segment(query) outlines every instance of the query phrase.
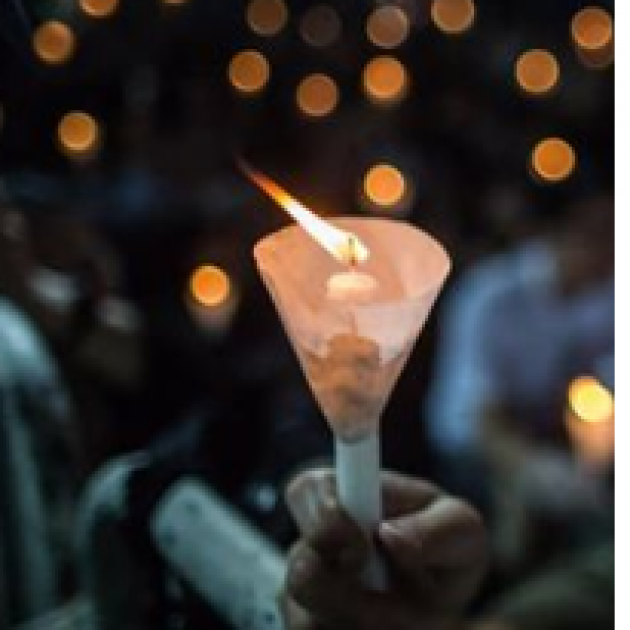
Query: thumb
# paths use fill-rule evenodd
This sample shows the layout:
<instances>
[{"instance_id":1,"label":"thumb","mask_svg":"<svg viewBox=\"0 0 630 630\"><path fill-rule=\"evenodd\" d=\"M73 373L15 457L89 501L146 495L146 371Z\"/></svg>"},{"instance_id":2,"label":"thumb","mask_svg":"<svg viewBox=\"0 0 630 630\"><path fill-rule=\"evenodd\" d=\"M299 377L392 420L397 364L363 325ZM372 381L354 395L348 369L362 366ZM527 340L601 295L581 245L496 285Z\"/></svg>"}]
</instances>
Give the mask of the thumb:
<instances>
[{"instance_id":1,"label":"thumb","mask_svg":"<svg viewBox=\"0 0 630 630\"><path fill-rule=\"evenodd\" d=\"M484 529L480 517L471 507L459 500L443 495L424 509L408 515L386 521L380 525L378 534L394 572L403 580L431 598L434 604L438 604L440 600L465 601L475 589L485 569L486 550Z\"/></svg>"},{"instance_id":2,"label":"thumb","mask_svg":"<svg viewBox=\"0 0 630 630\"><path fill-rule=\"evenodd\" d=\"M338 500L334 476L330 470L313 470L301 474L290 483L286 492L287 505L297 524L304 541L321 556L326 563L348 573L358 573L365 563L370 554L370 541L358 525L351 520L341 507Z\"/></svg>"}]
</instances>

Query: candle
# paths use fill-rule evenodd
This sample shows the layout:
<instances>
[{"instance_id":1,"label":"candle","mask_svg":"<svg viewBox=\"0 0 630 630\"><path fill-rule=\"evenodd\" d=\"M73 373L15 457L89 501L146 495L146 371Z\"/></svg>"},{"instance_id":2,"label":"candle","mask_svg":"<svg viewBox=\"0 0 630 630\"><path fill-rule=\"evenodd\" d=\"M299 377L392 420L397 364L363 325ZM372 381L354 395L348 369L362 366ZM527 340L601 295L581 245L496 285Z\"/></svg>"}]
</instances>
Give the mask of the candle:
<instances>
[{"instance_id":1,"label":"candle","mask_svg":"<svg viewBox=\"0 0 630 630\"><path fill-rule=\"evenodd\" d=\"M344 439L339 433L335 433L335 468L339 501L345 510L366 533L370 537L382 519L382 505L380 475L380 437L378 431L378 419L373 424L374 430L365 435L353 440ZM357 270L355 264L351 263L351 269L330 275L327 282L327 295L329 299L340 304L355 306L372 302L376 298L379 282L371 275ZM380 557L374 553L370 556L362 577L365 585L377 590L385 590L387 582L385 566ZM355 261L354 247L358 240L354 234L348 242L348 260Z\"/></svg>"},{"instance_id":2,"label":"candle","mask_svg":"<svg viewBox=\"0 0 630 630\"><path fill-rule=\"evenodd\" d=\"M565 415L565 423L575 454L586 467L596 472L607 469L612 463L614 456L614 399L610 391L603 386L597 379L589 376L577 377L570 385L567 396L567 409Z\"/></svg>"},{"instance_id":3,"label":"candle","mask_svg":"<svg viewBox=\"0 0 630 630\"><path fill-rule=\"evenodd\" d=\"M354 304L367 303L374 299L379 283L373 276L367 273L361 272L356 269L356 261L359 255L360 242L355 235L351 235L347 244L347 249L342 252L342 257L350 262L350 270L333 274L327 280L327 292L328 298L334 301Z\"/></svg>"},{"instance_id":4,"label":"candle","mask_svg":"<svg viewBox=\"0 0 630 630\"><path fill-rule=\"evenodd\" d=\"M371 538L382 517L380 470L380 416L450 267L448 256L439 244L416 228L386 219L360 219L342 218L329 223L315 215L271 180L247 168L247 172L258 185L284 208L300 224L280 231L258 242L254 252L259 271L269 291L313 393L335 436L335 464L338 494L341 505ZM363 575L364 585L375 590L383 590L386 585L384 566L374 552ZM334 260L347 266L346 270L335 269ZM369 260L369 267L360 267Z\"/></svg>"},{"instance_id":5,"label":"candle","mask_svg":"<svg viewBox=\"0 0 630 630\"><path fill-rule=\"evenodd\" d=\"M375 291L379 285L375 278L368 274L352 269L348 271L335 274L330 277L327 282L327 291L328 297L332 300L340 302L351 302L355 304L366 303L372 299Z\"/></svg>"},{"instance_id":6,"label":"candle","mask_svg":"<svg viewBox=\"0 0 630 630\"><path fill-rule=\"evenodd\" d=\"M185 302L190 314L196 322L208 335L221 337L227 333L236 314L239 304L239 291L227 273L218 266L206 264L201 266L194 270L190 277L185 298Z\"/></svg>"}]
</instances>

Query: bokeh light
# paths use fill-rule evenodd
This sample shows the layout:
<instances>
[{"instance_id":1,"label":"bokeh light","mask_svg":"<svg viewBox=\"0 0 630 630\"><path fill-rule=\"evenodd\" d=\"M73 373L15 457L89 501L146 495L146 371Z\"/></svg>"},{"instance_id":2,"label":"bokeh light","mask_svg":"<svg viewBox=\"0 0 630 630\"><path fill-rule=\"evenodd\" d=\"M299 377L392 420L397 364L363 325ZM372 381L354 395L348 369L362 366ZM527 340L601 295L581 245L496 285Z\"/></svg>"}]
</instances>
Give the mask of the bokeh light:
<instances>
[{"instance_id":1,"label":"bokeh light","mask_svg":"<svg viewBox=\"0 0 630 630\"><path fill-rule=\"evenodd\" d=\"M323 4L316 4L311 7L305 12L300 21L299 31L302 38L306 43L314 47L321 48L329 46L333 44L340 38L342 30L342 24L338 13L334 8L329 5Z\"/></svg>"},{"instance_id":2,"label":"bokeh light","mask_svg":"<svg viewBox=\"0 0 630 630\"><path fill-rule=\"evenodd\" d=\"M104 18L113 15L118 8L119 0L80 0L80 8L89 16L97 18Z\"/></svg>"},{"instance_id":3,"label":"bokeh light","mask_svg":"<svg viewBox=\"0 0 630 630\"><path fill-rule=\"evenodd\" d=\"M231 282L229 277L226 272L219 267L214 265L204 265L194 270L192 274L189 283L190 293L195 301L199 304L206 307L216 307L227 301L231 292Z\"/></svg>"},{"instance_id":4,"label":"bokeh light","mask_svg":"<svg viewBox=\"0 0 630 630\"><path fill-rule=\"evenodd\" d=\"M552 183L559 182L569 177L575 169L577 159L573 147L566 141L560 138L548 138L539 142L534 149L532 156L532 167L535 173L543 180Z\"/></svg>"},{"instance_id":5,"label":"bokeh light","mask_svg":"<svg viewBox=\"0 0 630 630\"><path fill-rule=\"evenodd\" d=\"M75 49L75 36L73 32L65 23L54 20L50 20L40 25L35 31L33 35L33 47L38 57L46 63L54 65L58 64L62 64L69 60Z\"/></svg>"},{"instance_id":6,"label":"bokeh light","mask_svg":"<svg viewBox=\"0 0 630 630\"><path fill-rule=\"evenodd\" d=\"M410 29L410 24L409 19L406 14L400 7L392 5L385 5L375 9L368 18L366 30L368 38L373 44L382 48L391 49L400 45L407 39Z\"/></svg>"},{"instance_id":7,"label":"bokeh light","mask_svg":"<svg viewBox=\"0 0 630 630\"><path fill-rule=\"evenodd\" d=\"M379 56L372 59L365 67L363 73L363 87L368 97L375 103L389 105L397 103L404 98L408 90L409 83L408 74L405 67L398 59L388 56Z\"/></svg>"},{"instance_id":8,"label":"bokeh light","mask_svg":"<svg viewBox=\"0 0 630 630\"><path fill-rule=\"evenodd\" d=\"M550 92L558 83L560 75L559 65L554 55L548 51L540 49L534 49L523 53L519 57L516 63L515 72L516 79L522 90L532 95L540 96Z\"/></svg>"},{"instance_id":9,"label":"bokeh light","mask_svg":"<svg viewBox=\"0 0 630 630\"><path fill-rule=\"evenodd\" d=\"M185 4L189 1L187 0L162 0L163 3L167 5L181 5Z\"/></svg>"},{"instance_id":10,"label":"bokeh light","mask_svg":"<svg viewBox=\"0 0 630 630\"><path fill-rule=\"evenodd\" d=\"M568 400L570 408L578 419L584 422L591 423L598 423L611 420L614 415L614 399L610 391L600 383L596 378L588 376L582 376L574 380L571 384L568 391Z\"/></svg>"},{"instance_id":11,"label":"bokeh light","mask_svg":"<svg viewBox=\"0 0 630 630\"><path fill-rule=\"evenodd\" d=\"M331 113L337 105L339 100L339 91L335 82L332 78L327 75L319 73L314 73L304 78L298 86L296 94L297 105L301 112L310 117L322 117Z\"/></svg>"},{"instance_id":12,"label":"bokeh light","mask_svg":"<svg viewBox=\"0 0 630 630\"><path fill-rule=\"evenodd\" d=\"M264 89L268 82L270 77L270 67L268 61L260 52L253 50L245 50L234 55L230 62L228 73L230 82L235 89L243 94L252 96L259 93Z\"/></svg>"},{"instance_id":13,"label":"bokeh light","mask_svg":"<svg viewBox=\"0 0 630 630\"><path fill-rule=\"evenodd\" d=\"M264 37L271 37L276 35L282 31L286 24L288 19L288 10L283 0L251 0L247 8L246 15L247 22L252 31Z\"/></svg>"},{"instance_id":14,"label":"bokeh light","mask_svg":"<svg viewBox=\"0 0 630 630\"><path fill-rule=\"evenodd\" d=\"M602 7L590 6L583 9L576 14L571 23L571 32L574 44L578 52L578 55L585 65L595 68L605 68L612 62L614 55L613 28L613 20L609 13Z\"/></svg>"},{"instance_id":15,"label":"bokeh light","mask_svg":"<svg viewBox=\"0 0 630 630\"><path fill-rule=\"evenodd\" d=\"M68 156L79 158L88 158L92 157L99 147L100 141L100 132L98 123L90 114L83 112L75 111L65 114L58 125L57 132L57 136L60 147Z\"/></svg>"},{"instance_id":16,"label":"bokeh light","mask_svg":"<svg viewBox=\"0 0 630 630\"><path fill-rule=\"evenodd\" d=\"M473 0L433 0L431 11L432 19L437 28L446 34L451 35L461 34L471 28L475 20L476 8Z\"/></svg>"},{"instance_id":17,"label":"bokeh light","mask_svg":"<svg viewBox=\"0 0 630 630\"><path fill-rule=\"evenodd\" d=\"M380 163L373 166L368 170L364 178L364 192L368 200L377 207L386 209L396 207L404 199L406 192L406 183L405 178L401 171L393 165L384 163Z\"/></svg>"}]
</instances>

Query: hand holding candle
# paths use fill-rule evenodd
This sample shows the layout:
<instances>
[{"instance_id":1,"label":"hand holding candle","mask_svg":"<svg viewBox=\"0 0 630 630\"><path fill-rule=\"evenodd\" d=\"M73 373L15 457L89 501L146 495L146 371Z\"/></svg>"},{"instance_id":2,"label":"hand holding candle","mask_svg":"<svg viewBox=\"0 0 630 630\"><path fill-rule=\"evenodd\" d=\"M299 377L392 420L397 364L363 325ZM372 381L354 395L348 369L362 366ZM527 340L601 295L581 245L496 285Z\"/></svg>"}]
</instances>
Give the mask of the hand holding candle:
<instances>
[{"instance_id":1,"label":"hand holding candle","mask_svg":"<svg viewBox=\"0 0 630 630\"><path fill-rule=\"evenodd\" d=\"M339 495L344 508L367 533L373 533L381 519L379 422L383 410L449 270L450 262L444 249L428 235L408 225L390 220L342 218L327 222L313 214L273 182L248 170L256 182L301 223L280 231L260 241L254 251L257 264L312 390L336 438L336 472ZM375 560L369 564L365 578L368 586L381 589L384 584L382 571Z\"/></svg>"},{"instance_id":2,"label":"hand holding candle","mask_svg":"<svg viewBox=\"0 0 630 630\"><path fill-rule=\"evenodd\" d=\"M470 506L425 481L387 472L381 474L385 521L378 527L378 536L383 553L395 572L396 579L391 581L386 596L374 597L357 582L357 573L366 561L370 546L369 538L340 510L335 477L329 470L302 471L287 487L286 500L301 535L289 555L285 590L284 607L287 628L351 628L355 630L434 630L460 626L456 623L481 582L486 566L486 536L481 518Z\"/></svg>"}]
</instances>

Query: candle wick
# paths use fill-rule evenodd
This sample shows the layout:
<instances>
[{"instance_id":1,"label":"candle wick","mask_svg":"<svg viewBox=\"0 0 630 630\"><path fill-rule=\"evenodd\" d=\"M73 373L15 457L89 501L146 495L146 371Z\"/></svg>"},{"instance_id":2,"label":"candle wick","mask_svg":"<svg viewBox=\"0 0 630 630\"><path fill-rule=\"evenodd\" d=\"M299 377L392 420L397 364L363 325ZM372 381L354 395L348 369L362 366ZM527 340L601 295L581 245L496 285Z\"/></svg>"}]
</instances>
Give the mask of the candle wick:
<instances>
[{"instance_id":1,"label":"candle wick","mask_svg":"<svg viewBox=\"0 0 630 630\"><path fill-rule=\"evenodd\" d=\"M358 245L356 237L351 234L348 238L348 263L351 268L354 269L358 266L359 261L358 250Z\"/></svg>"}]
</instances>

